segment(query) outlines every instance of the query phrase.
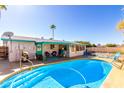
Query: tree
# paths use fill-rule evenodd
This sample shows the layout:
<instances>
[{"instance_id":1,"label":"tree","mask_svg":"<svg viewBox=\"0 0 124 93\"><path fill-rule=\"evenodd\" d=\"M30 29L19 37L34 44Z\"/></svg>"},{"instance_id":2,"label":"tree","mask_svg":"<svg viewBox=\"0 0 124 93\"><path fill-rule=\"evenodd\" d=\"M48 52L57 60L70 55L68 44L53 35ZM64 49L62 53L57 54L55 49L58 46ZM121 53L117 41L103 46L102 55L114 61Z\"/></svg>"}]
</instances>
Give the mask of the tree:
<instances>
[{"instance_id":1,"label":"tree","mask_svg":"<svg viewBox=\"0 0 124 93\"><path fill-rule=\"evenodd\" d=\"M88 47L97 47L96 44L91 44L90 42L86 41L75 41L76 43L85 44L87 48Z\"/></svg>"},{"instance_id":2,"label":"tree","mask_svg":"<svg viewBox=\"0 0 124 93\"><path fill-rule=\"evenodd\" d=\"M96 47L96 45L94 44L92 44L92 47Z\"/></svg>"},{"instance_id":3,"label":"tree","mask_svg":"<svg viewBox=\"0 0 124 93\"><path fill-rule=\"evenodd\" d=\"M7 7L4 5L0 5L0 19L1 17L1 10L7 10Z\"/></svg>"},{"instance_id":4,"label":"tree","mask_svg":"<svg viewBox=\"0 0 124 93\"><path fill-rule=\"evenodd\" d=\"M114 44L106 44L107 47L116 47L118 45Z\"/></svg>"},{"instance_id":5,"label":"tree","mask_svg":"<svg viewBox=\"0 0 124 93\"><path fill-rule=\"evenodd\" d=\"M53 23L50 27L51 30L52 28L52 39L54 39L54 31L56 28L56 27Z\"/></svg>"},{"instance_id":6,"label":"tree","mask_svg":"<svg viewBox=\"0 0 124 93\"><path fill-rule=\"evenodd\" d=\"M75 41L76 43L85 44L86 44L86 47L92 47L92 44L90 42L84 41Z\"/></svg>"}]
</instances>

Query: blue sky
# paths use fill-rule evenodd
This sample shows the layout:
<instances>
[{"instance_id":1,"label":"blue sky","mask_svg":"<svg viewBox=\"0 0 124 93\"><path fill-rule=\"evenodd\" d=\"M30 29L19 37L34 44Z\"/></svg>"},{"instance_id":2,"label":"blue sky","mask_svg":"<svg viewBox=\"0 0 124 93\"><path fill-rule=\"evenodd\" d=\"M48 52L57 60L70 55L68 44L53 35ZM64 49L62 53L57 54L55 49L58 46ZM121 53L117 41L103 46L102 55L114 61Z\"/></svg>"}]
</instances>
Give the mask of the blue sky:
<instances>
[{"instance_id":1,"label":"blue sky","mask_svg":"<svg viewBox=\"0 0 124 93\"><path fill-rule=\"evenodd\" d=\"M55 35L55 39L65 40L69 41L73 41L77 40L81 41L89 41L92 43L97 43L95 44L102 43L100 44L111 43L115 43L122 44L124 39L124 36L116 30L116 26L119 21L120 21L121 17L121 10L122 6L83 6L85 5L79 6L42 6L44 5L39 6L33 5L35 6L28 5L26 6L7 6L7 11L2 11L2 16L0 22L0 36L3 32L7 31L11 31L15 33L15 35L28 36L36 37L40 37L44 36L44 38L50 38L51 36L51 31L49 27L51 24L55 24L56 26Z\"/></svg>"}]
</instances>

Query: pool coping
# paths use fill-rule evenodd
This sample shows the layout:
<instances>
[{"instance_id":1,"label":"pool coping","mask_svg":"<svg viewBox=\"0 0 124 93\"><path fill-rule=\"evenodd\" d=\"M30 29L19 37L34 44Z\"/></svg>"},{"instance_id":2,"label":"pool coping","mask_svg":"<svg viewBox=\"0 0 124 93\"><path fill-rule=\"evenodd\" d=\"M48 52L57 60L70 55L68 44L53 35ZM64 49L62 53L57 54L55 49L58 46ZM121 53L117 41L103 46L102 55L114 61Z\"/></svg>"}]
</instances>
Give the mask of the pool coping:
<instances>
[{"instance_id":1,"label":"pool coping","mask_svg":"<svg viewBox=\"0 0 124 93\"><path fill-rule=\"evenodd\" d=\"M109 77L113 70L113 64L111 64L112 66L112 68L105 79L103 81L99 88L105 88L103 87L106 82L106 81ZM106 58L98 58L100 57L96 58L96 59L100 60L99 59L107 62L110 63L112 62L112 59ZM110 60L111 60L111 61L110 62Z\"/></svg>"},{"instance_id":2,"label":"pool coping","mask_svg":"<svg viewBox=\"0 0 124 93\"><path fill-rule=\"evenodd\" d=\"M104 85L106 81L109 77L112 72L113 66L112 68L105 79L105 81L104 79L100 86L100 88L104 88L103 85Z\"/></svg>"},{"instance_id":3,"label":"pool coping","mask_svg":"<svg viewBox=\"0 0 124 93\"><path fill-rule=\"evenodd\" d=\"M73 60L84 59L89 59L100 60L105 61L109 63L109 61L104 60L106 59L101 59L100 57L100 59L95 57L93 58L79 58L66 60L62 61L54 62L46 64L38 64L33 66L25 67L17 71L13 72L9 74L7 74L9 75L4 77L6 78L1 79L0 82L1 83L5 81L6 80L11 77L24 71L29 70L32 68L33 69L39 67L45 66L53 64L58 64L56 63L63 62L61 63L66 62ZM100 87L104 84L107 78L110 74L110 73L112 70L112 68L108 75L103 82Z\"/></svg>"}]
</instances>

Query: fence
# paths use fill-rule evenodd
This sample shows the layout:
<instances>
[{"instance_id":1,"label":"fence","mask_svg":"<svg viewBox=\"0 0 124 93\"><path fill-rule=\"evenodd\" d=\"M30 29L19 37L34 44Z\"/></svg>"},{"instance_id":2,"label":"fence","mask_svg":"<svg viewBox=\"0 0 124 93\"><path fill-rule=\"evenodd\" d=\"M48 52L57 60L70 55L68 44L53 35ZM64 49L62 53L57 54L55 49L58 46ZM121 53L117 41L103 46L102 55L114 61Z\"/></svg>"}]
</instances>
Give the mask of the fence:
<instances>
[{"instance_id":1,"label":"fence","mask_svg":"<svg viewBox=\"0 0 124 93\"><path fill-rule=\"evenodd\" d=\"M119 52L124 53L124 47L89 47L88 49L87 47L88 51L92 52L103 53L112 53Z\"/></svg>"}]
</instances>

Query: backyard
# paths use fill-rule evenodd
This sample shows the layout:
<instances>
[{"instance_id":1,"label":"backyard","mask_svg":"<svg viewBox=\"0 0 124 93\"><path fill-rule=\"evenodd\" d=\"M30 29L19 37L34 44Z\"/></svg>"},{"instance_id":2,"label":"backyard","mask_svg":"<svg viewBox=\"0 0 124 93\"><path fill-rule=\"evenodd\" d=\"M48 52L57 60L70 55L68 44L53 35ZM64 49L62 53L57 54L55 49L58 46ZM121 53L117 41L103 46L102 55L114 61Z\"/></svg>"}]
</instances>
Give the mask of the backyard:
<instances>
[{"instance_id":1,"label":"backyard","mask_svg":"<svg viewBox=\"0 0 124 93\"><path fill-rule=\"evenodd\" d=\"M124 26L124 21L119 19L124 19L122 15L120 18L121 12L123 16L123 11L118 12L121 6L32 6L13 6L0 5L0 10L2 11L0 14L1 19L1 23L0 32L1 36L0 45L0 88L124 88L124 79L123 81L124 73L124 46L123 42ZM118 13L115 16L115 10ZM11 17L16 15L14 19ZM100 18L104 18L103 22ZM117 24L117 20L119 21Z\"/></svg>"}]
</instances>

